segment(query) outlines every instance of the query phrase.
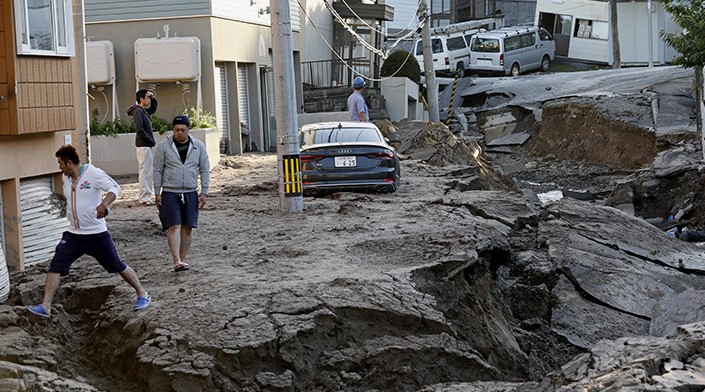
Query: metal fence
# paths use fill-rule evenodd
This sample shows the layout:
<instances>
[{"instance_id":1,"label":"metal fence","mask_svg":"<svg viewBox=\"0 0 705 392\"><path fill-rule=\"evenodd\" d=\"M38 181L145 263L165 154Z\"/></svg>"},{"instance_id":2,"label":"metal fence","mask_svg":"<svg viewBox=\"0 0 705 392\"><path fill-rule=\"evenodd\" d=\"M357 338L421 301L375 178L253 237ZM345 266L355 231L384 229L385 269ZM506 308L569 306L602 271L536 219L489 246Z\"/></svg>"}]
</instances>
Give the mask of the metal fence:
<instances>
[{"instance_id":1,"label":"metal fence","mask_svg":"<svg viewBox=\"0 0 705 392\"><path fill-rule=\"evenodd\" d=\"M365 57L350 58L344 62L338 59L332 60L322 60L302 62L303 83L313 88L324 87L347 86L351 85L353 78L359 74L371 77L370 72L371 68L369 59Z\"/></svg>"}]
</instances>

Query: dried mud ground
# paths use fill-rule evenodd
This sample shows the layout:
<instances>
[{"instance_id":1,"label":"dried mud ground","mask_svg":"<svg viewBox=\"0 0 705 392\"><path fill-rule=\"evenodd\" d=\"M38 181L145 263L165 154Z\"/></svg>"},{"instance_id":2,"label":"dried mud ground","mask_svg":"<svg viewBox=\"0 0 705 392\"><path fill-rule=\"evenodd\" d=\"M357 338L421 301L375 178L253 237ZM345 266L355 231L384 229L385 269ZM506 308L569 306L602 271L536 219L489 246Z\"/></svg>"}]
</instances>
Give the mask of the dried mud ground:
<instances>
[{"instance_id":1,"label":"dried mud ground","mask_svg":"<svg viewBox=\"0 0 705 392\"><path fill-rule=\"evenodd\" d=\"M238 359L252 363L229 363L230 358L218 358L246 342L252 346L272 340L272 303L283 313L311 311L307 298L342 294L359 281L378 281L380 286L395 281L388 271L417 267L431 260L472 249L474 241L492 241L493 233L469 234L477 229L465 207L445 205L441 201L447 191L447 173L460 168L451 166L436 168L415 160L402 161L402 186L392 194L338 193L321 198L305 198L303 214L281 211L277 191L276 154L249 154L241 156L224 156L211 173L211 191L206 206L202 209L188 259L191 271L175 274L156 208L137 205L136 177L117 178L124 191L114 204L107 223L120 255L136 272L153 299L149 309L133 312L134 292L119 277L106 274L92 258L84 257L75 264L70 276L62 279L51 320L30 318L20 305L40 302L46 264L12 275L14 286L8 304L15 305L15 322L25 331L12 336L11 354L18 363L33 364L102 390L203 390L203 378L212 379L211 368L235 368L254 377L261 368L287 370L273 347L239 355ZM370 334L390 323L421 330L429 326L404 326L405 319L390 320L372 310L367 314L347 314L351 329ZM554 368L571 358L576 351L554 352L547 365ZM420 313L435 314L429 298L417 298ZM297 374L298 381L304 384L318 376ZM302 346L328 343L313 336ZM237 386L215 385L218 390L242 390ZM219 354L205 355L206 347L218 347ZM335 287L337 294L326 293L324 287ZM219 382L226 382L234 376L225 374ZM306 358L287 359L306 362ZM160 348L151 354L151 346Z\"/></svg>"},{"instance_id":2,"label":"dried mud ground","mask_svg":"<svg viewBox=\"0 0 705 392\"><path fill-rule=\"evenodd\" d=\"M453 203L453 183L473 176L467 165L432 166L415 159L402 160L402 186L394 194L338 193L319 198L305 198L303 213L284 213L278 204L276 154L225 155L211 173L211 192L195 233L188 259L191 271L175 274L156 208L138 205L136 177L117 178L124 191L114 204L107 223L121 257L134 268L154 302L144 311L133 312L134 293L119 277L106 274L92 258L84 257L75 264L70 276L62 279L51 320L31 318L20 305L41 301L46 264L12 274L11 312L0 308L0 328L5 336L0 348L0 359L54 372L54 379L79 384L52 390L159 391L235 390L239 391L292 390L328 391L411 390L446 380L484 379L488 376L467 376L472 370L464 361L439 360L439 369L426 368L424 375L399 372L421 366L405 366L414 356L385 356L363 373L345 373L345 358L327 357L331 369L321 369L310 359L324 352L345 353L345 348L358 345L369 353L376 349L360 343L395 330L422 336L439 327L437 296L426 295L397 278L398 271L416 269L432 261L474 252L481 244L507 241L507 228L471 214L463 203ZM512 154L486 156L493 169L512 174L520 185L536 181L554 189L564 187L606 192L615 180L629 173L568 161L533 157L528 145ZM536 332L534 344L542 348L526 367L507 362L495 380L536 380L572 359L580 351L551 333ZM529 237L512 239L502 247L534 247ZM328 306L336 309L336 321L325 321ZM491 190L503 183L489 177L486 184ZM422 350L413 355L431 358L438 353ZM533 161L537 169L524 170ZM300 371L291 375L291 363Z\"/></svg>"}]
</instances>

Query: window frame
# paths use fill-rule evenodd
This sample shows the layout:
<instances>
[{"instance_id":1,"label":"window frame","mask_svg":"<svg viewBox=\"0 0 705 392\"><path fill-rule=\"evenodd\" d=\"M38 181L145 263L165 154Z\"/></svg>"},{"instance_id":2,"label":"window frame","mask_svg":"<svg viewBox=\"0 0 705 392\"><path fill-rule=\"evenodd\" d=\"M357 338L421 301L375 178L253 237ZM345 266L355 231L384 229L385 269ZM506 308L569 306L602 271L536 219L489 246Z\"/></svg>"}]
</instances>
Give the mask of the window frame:
<instances>
[{"instance_id":1,"label":"window frame","mask_svg":"<svg viewBox=\"0 0 705 392\"><path fill-rule=\"evenodd\" d=\"M28 37L30 33L28 6L28 0L14 0L15 31L16 45L16 50L18 55L37 55L46 56L69 57L75 56L75 50L72 0L46 0L50 3L51 9L51 18L52 24L51 29L53 50L38 49L32 48L30 41L24 42L24 37ZM63 16L63 26L59 23L58 16ZM65 45L60 45L61 40L65 42ZM63 30L63 34L60 39L59 35Z\"/></svg>"},{"instance_id":2,"label":"window frame","mask_svg":"<svg viewBox=\"0 0 705 392\"><path fill-rule=\"evenodd\" d=\"M573 37L586 39L601 40L605 41L608 40L608 22L606 21L594 20L582 18L577 18L576 20ZM600 31L604 33L604 36L600 35Z\"/></svg>"}]
</instances>

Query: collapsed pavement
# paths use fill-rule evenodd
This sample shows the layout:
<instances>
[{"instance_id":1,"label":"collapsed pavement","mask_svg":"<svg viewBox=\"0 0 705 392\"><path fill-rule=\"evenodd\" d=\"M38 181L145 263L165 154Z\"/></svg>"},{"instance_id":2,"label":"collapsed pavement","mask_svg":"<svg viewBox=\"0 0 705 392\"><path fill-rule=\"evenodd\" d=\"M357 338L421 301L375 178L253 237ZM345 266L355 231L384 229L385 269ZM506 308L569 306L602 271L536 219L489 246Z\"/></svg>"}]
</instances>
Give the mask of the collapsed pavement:
<instances>
[{"instance_id":1,"label":"collapsed pavement","mask_svg":"<svg viewBox=\"0 0 705 392\"><path fill-rule=\"evenodd\" d=\"M562 199L543 204L529 186L536 179L544 185L582 189L598 186L593 195L607 199L619 181L657 172L648 167L627 170L530 154L533 136L510 152L480 153L485 141L459 136L440 124L398 124L397 139L402 155L402 185L394 195L336 193L324 198L306 199L304 214L281 214L276 189L276 155L227 156L213 172L212 194L197 231L189 276L169 273L164 237L155 217L124 199L116 202L109 224L120 253L138 273L154 300L151 307L137 314L130 309L129 288L113 277L109 278L92 260L78 262L75 272L62 281L51 320L32 319L21 306L40 300L46 266L13 274L11 299L0 307L2 387L10 390L293 391L450 390L517 391L572 391L609 385L644 390L699 390L705 386L702 380L705 332L703 306L705 259L702 247L673 238L645 220L595 200ZM671 179L698 170L668 170ZM694 190L692 203L701 196Z\"/></svg>"}]
</instances>

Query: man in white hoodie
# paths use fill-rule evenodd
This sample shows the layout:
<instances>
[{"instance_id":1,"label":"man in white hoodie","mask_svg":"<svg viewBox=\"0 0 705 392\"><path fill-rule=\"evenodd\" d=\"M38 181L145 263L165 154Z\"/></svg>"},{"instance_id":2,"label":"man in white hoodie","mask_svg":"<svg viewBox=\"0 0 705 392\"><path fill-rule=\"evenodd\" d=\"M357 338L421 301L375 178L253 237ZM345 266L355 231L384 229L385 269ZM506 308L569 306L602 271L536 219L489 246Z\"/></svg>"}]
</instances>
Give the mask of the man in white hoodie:
<instances>
[{"instance_id":1,"label":"man in white hoodie","mask_svg":"<svg viewBox=\"0 0 705 392\"><path fill-rule=\"evenodd\" d=\"M133 307L136 311L145 308L150 304L151 299L142 286L135 272L120 259L104 219L108 214L108 207L121 192L119 185L101 169L88 164L81 165L76 149L70 145L63 145L56 153L59 168L63 174L63 193L67 201L67 208L66 212L70 225L57 246L46 279L43 303L33 306L27 306L27 310L33 314L47 318L51 316L51 305L55 294L59 286L60 277L68 275L71 264L84 254L94 257L108 273L117 273L134 288L138 297ZM102 193L107 193L103 199Z\"/></svg>"}]
</instances>

